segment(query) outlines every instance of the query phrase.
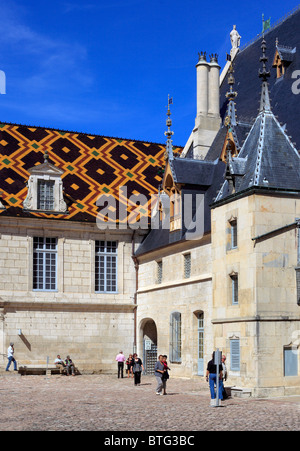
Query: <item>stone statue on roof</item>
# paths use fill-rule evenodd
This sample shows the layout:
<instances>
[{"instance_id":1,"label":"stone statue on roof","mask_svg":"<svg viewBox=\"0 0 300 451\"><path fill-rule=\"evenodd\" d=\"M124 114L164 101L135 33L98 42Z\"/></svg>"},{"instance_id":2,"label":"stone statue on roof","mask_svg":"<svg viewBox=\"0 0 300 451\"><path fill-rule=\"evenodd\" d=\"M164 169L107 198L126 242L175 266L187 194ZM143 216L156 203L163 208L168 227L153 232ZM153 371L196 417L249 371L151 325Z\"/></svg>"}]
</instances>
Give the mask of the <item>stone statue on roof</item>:
<instances>
[{"instance_id":1,"label":"stone statue on roof","mask_svg":"<svg viewBox=\"0 0 300 451\"><path fill-rule=\"evenodd\" d=\"M240 47L240 43L241 37L236 29L236 25L233 25L233 29L230 34L231 43L232 45L232 49L238 49Z\"/></svg>"}]
</instances>

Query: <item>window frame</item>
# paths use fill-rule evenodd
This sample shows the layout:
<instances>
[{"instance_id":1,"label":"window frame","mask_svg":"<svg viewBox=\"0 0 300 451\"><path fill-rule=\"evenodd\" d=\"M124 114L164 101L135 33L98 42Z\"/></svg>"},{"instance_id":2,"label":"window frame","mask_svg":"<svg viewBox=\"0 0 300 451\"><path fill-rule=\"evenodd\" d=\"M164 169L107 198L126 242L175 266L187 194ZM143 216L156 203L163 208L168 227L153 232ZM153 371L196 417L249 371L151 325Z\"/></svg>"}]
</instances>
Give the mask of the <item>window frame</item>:
<instances>
[{"instance_id":1,"label":"window frame","mask_svg":"<svg viewBox=\"0 0 300 451\"><path fill-rule=\"evenodd\" d=\"M238 231L237 226L238 228L237 222L237 218L234 218L229 221L230 225L230 242L231 250L237 249L238 247Z\"/></svg>"},{"instance_id":2,"label":"window frame","mask_svg":"<svg viewBox=\"0 0 300 451\"><path fill-rule=\"evenodd\" d=\"M299 349L297 346L293 346L289 345L291 346L284 346L283 351L283 367L284 377L298 377L299 375ZM292 361L291 359L292 356ZM291 372L292 369L292 374Z\"/></svg>"},{"instance_id":3,"label":"window frame","mask_svg":"<svg viewBox=\"0 0 300 451\"><path fill-rule=\"evenodd\" d=\"M177 311L178 312L172 312L170 316L170 362L179 364L182 363L182 332L181 334L182 326L181 313Z\"/></svg>"},{"instance_id":4,"label":"window frame","mask_svg":"<svg viewBox=\"0 0 300 451\"><path fill-rule=\"evenodd\" d=\"M55 181L53 180L38 179L37 182L37 210L44 211L54 211L55 209ZM42 189L44 186L44 193L42 193ZM43 201L43 206L42 204Z\"/></svg>"},{"instance_id":5,"label":"window frame","mask_svg":"<svg viewBox=\"0 0 300 451\"><path fill-rule=\"evenodd\" d=\"M33 271L32 275L33 289L34 292L58 292L58 280L57 276L58 272L58 237L33 237ZM52 268L54 264L55 281L53 286L52 275L53 271ZM50 288L47 288L47 277L50 277L49 285L50 283ZM47 266L50 274L47 276ZM42 278L42 288L40 285ZM42 243L42 247L38 246ZM51 248L51 247L55 245L55 248ZM35 246L37 242L37 248Z\"/></svg>"},{"instance_id":6,"label":"window frame","mask_svg":"<svg viewBox=\"0 0 300 451\"><path fill-rule=\"evenodd\" d=\"M95 240L95 279L94 288L96 294L114 294L118 293L118 241L112 240ZM103 262L103 272L101 272L101 265ZM101 251L97 251L97 245L100 250ZM115 274L113 274L113 269L115 269ZM109 280L108 275L111 275ZM102 287L102 280L103 282L103 290ZM109 247L112 250L108 250ZM111 271L109 274L109 270Z\"/></svg>"},{"instance_id":7,"label":"window frame","mask_svg":"<svg viewBox=\"0 0 300 451\"><path fill-rule=\"evenodd\" d=\"M191 253L187 253L183 255L184 259L184 277L185 279L189 279L191 276L191 264L192 262L191 257Z\"/></svg>"},{"instance_id":8,"label":"window frame","mask_svg":"<svg viewBox=\"0 0 300 451\"><path fill-rule=\"evenodd\" d=\"M237 273L232 273L231 275L230 273L231 287L231 305L235 306L238 305L239 305L239 278Z\"/></svg>"},{"instance_id":9,"label":"window frame","mask_svg":"<svg viewBox=\"0 0 300 451\"><path fill-rule=\"evenodd\" d=\"M161 260L156 262L156 284L162 284L163 278L163 261Z\"/></svg>"}]
</instances>

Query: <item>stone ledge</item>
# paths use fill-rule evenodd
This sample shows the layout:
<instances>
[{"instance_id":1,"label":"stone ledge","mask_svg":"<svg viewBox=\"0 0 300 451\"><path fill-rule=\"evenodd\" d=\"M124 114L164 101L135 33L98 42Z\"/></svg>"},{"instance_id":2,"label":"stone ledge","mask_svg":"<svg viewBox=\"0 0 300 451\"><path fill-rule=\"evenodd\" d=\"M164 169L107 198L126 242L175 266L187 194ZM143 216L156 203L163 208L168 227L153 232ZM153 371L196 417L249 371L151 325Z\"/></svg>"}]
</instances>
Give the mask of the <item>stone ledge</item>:
<instances>
[{"instance_id":1,"label":"stone ledge","mask_svg":"<svg viewBox=\"0 0 300 451\"><path fill-rule=\"evenodd\" d=\"M232 388L231 386L231 395L232 397L243 398L248 398L252 396L252 389L233 386Z\"/></svg>"}]
</instances>

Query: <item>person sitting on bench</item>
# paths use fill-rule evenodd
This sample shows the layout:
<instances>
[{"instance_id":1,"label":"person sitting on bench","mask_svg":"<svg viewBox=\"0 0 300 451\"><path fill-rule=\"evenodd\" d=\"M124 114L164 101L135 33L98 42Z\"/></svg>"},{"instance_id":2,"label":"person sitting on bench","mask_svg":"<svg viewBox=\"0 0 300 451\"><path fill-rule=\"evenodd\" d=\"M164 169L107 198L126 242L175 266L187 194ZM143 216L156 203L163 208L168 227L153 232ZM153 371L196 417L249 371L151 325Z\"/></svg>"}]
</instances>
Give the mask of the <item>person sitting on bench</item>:
<instances>
[{"instance_id":1,"label":"person sitting on bench","mask_svg":"<svg viewBox=\"0 0 300 451\"><path fill-rule=\"evenodd\" d=\"M70 372L71 369L72 376L75 376L75 366L70 357L71 356L67 356L66 360L65 361L65 365L67 373L67 376L69 376Z\"/></svg>"},{"instance_id":2,"label":"person sitting on bench","mask_svg":"<svg viewBox=\"0 0 300 451\"><path fill-rule=\"evenodd\" d=\"M57 359L56 357L54 364L55 362L56 368L58 368L60 370L60 374L62 375L65 367L65 365L63 361L60 356L61 355L57 355Z\"/></svg>"}]
</instances>

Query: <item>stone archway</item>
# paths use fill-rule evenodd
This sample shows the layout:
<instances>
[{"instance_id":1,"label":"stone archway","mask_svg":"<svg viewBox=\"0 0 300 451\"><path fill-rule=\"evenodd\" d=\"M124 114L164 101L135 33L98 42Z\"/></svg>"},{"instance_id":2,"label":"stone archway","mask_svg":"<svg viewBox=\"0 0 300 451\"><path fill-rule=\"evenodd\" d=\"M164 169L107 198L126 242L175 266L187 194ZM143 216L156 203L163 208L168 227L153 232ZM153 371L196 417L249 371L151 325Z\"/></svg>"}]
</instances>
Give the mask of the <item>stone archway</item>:
<instances>
[{"instance_id":1,"label":"stone archway","mask_svg":"<svg viewBox=\"0 0 300 451\"><path fill-rule=\"evenodd\" d=\"M140 330L140 344L141 344L140 348L143 352L143 362L145 370L145 374L154 374L154 367L157 360L157 329L156 324L154 320L150 318L146 318L141 321Z\"/></svg>"}]
</instances>

